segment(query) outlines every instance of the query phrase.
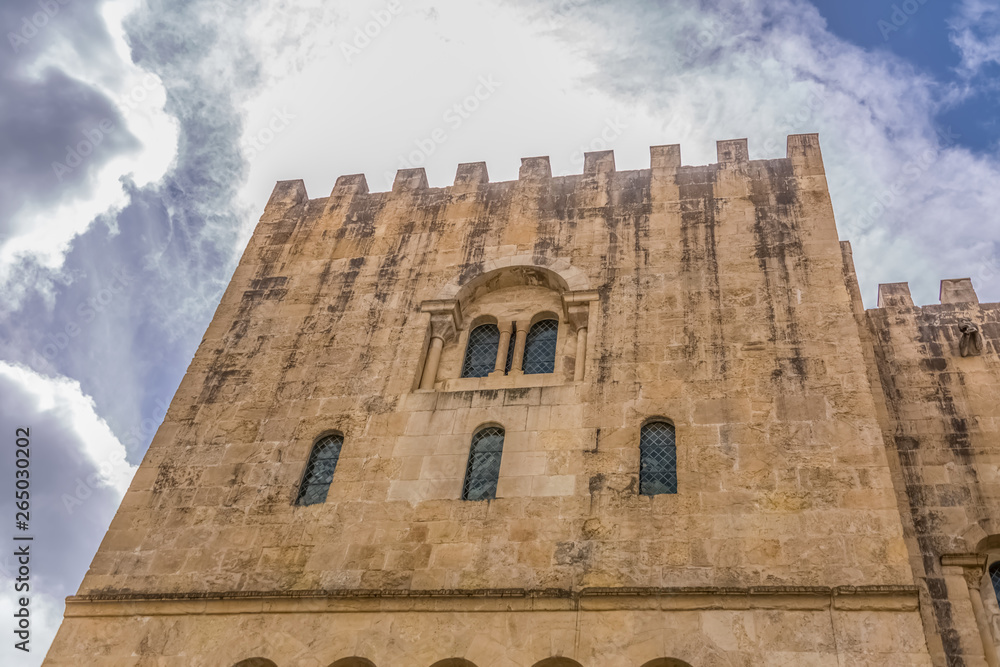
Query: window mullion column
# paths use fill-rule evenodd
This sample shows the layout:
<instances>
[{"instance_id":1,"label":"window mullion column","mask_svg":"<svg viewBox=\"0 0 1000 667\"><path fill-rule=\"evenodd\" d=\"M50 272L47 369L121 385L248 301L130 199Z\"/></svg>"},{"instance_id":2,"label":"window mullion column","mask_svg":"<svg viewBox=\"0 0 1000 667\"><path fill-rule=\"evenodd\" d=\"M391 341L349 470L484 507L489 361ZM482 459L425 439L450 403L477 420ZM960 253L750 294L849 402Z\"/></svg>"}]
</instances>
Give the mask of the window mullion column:
<instances>
[{"instance_id":1,"label":"window mullion column","mask_svg":"<svg viewBox=\"0 0 1000 667\"><path fill-rule=\"evenodd\" d=\"M528 331L527 327L521 323L515 323L516 328L514 353L511 368L510 375L523 375L523 361L526 339Z\"/></svg>"},{"instance_id":2,"label":"window mullion column","mask_svg":"<svg viewBox=\"0 0 1000 667\"><path fill-rule=\"evenodd\" d=\"M500 333L500 337L495 364L494 372L489 375L503 375L505 372L506 361L511 340L512 328L514 323L510 321L500 322L498 326Z\"/></svg>"}]
</instances>

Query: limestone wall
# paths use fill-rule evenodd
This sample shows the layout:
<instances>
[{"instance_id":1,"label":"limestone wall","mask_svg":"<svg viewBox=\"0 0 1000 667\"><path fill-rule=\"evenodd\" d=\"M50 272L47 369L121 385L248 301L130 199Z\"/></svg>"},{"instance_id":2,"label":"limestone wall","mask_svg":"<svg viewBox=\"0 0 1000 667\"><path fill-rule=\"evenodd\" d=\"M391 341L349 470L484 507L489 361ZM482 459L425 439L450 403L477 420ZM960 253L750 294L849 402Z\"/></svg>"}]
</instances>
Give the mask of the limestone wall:
<instances>
[{"instance_id":1,"label":"limestone wall","mask_svg":"<svg viewBox=\"0 0 1000 667\"><path fill-rule=\"evenodd\" d=\"M867 311L877 370L873 374L884 388L886 408L886 441L895 474L901 512L911 550L913 568L922 589L928 636L941 664L996 665L1000 646L1000 613L996 594L986 575L986 565L1000 560L1000 304L980 304L970 279L942 280L941 303L916 308L905 283L881 285L878 308ZM979 346L966 344L963 356L963 325L974 324L980 338Z\"/></svg>"},{"instance_id":2,"label":"limestone wall","mask_svg":"<svg viewBox=\"0 0 1000 667\"><path fill-rule=\"evenodd\" d=\"M679 657L697 665L850 665L927 664L916 621L913 577L869 375L871 351L856 320L816 135L789 136L788 158L751 162L745 141L720 141L718 165L682 167L679 146L652 147L650 169L616 172L611 152L587 154L585 174L553 178L546 158L525 158L518 181L489 183L484 164L460 165L454 186L430 189L422 170L403 170L390 193L369 193L363 176L342 177L327 198L309 199L301 181L279 182L208 331L84 581L46 664L65 664L84 654L111 664L146 664L112 656L170 656L155 664L215 664L236 659L226 634L278 655L283 632L335 661L361 640L374 649L389 635L402 638L369 654L378 664L429 665L436 654L477 655L478 665L530 665L543 657L571 651L589 665L640 665L657 657ZM560 320L555 372L459 378L469 328L489 319L514 330L540 316ZM639 430L653 416L671 420L677 431L678 493L649 497L638 493ZM583 591L613 591L607 607L555 607L549 615L508 616L509 606L482 616L430 615L435 597L476 594L503 598L507 592L578 604ZM460 500L471 436L484 423L506 429L497 499L474 502ZM287 615L265 615L269 595L311 597L424 595L407 613L313 613L291 598ZM293 504L311 446L319 435L333 429L345 435L342 453L326 502L304 507ZM162 601L211 599L247 599L240 616L206 615L201 601L170 613ZM633 607L621 595L662 596L708 596L694 607ZM831 599L856 588L910 602L840 607ZM524 653L511 653L521 626L537 629ZM752 603L757 594L792 597L776 607ZM125 605L106 618L98 610Z\"/></svg>"},{"instance_id":3,"label":"limestone wall","mask_svg":"<svg viewBox=\"0 0 1000 667\"><path fill-rule=\"evenodd\" d=\"M429 189L420 169L401 173L392 193L368 193L362 177L343 177L329 198L308 199L301 182L279 183L214 319L84 582L80 592L474 588L615 586L908 584L911 573L849 297L817 137L790 137L788 159L747 161L746 142L720 142L720 164L682 168L678 147L654 147L652 169L616 173L610 153L590 157L585 175L550 178L545 158L528 159L518 182L486 183L484 168L461 167L456 186ZM455 289L503 268L541 267L557 296L591 291L586 379L574 383L569 348L555 376L484 378L466 390L451 391L445 376L432 391L416 391L430 334L427 300L465 297ZM652 415L674 420L678 439L679 494L648 497L637 494L639 426ZM507 433L498 499L488 503L459 500L471 433L484 422L502 423ZM305 507L292 505L313 439L328 428L343 431L346 442L326 504ZM440 374L454 373L465 320L444 351ZM566 336L574 328L562 313Z\"/></svg>"}]
</instances>

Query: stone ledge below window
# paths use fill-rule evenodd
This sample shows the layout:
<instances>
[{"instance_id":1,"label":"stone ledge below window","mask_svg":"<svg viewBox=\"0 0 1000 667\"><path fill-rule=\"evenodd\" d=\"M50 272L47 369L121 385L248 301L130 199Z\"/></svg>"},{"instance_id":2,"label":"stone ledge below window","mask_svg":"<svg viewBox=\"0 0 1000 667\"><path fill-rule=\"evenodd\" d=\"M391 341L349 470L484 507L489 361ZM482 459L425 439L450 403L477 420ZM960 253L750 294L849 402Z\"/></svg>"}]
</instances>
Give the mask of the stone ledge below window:
<instances>
[{"instance_id":1,"label":"stone ledge below window","mask_svg":"<svg viewBox=\"0 0 1000 667\"><path fill-rule=\"evenodd\" d=\"M564 375L555 373L546 374L530 374L490 376L475 378L452 378L437 382L433 389L416 390L421 391L455 392L515 388L545 387L575 384L573 380L567 379Z\"/></svg>"}]
</instances>

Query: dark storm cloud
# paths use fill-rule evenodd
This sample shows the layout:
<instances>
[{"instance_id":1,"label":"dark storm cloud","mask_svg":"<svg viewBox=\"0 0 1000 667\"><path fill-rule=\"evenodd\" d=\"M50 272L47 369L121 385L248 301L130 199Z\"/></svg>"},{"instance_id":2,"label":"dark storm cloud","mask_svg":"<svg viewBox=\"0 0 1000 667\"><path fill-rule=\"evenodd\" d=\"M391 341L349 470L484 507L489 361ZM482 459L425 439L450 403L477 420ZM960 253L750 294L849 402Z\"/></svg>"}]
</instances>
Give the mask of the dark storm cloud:
<instances>
[{"instance_id":1,"label":"dark storm cloud","mask_svg":"<svg viewBox=\"0 0 1000 667\"><path fill-rule=\"evenodd\" d=\"M190 360L234 266L236 239L251 217L234 204L245 166L238 147L243 123L236 103L258 82L257 61L240 26L244 13L221 3L152 3L146 4L125 20L126 35L135 64L159 78L167 93L165 111L177 120L179 133L175 162L161 181L139 188L125 181L128 203L120 212L100 217L72 242L58 277L45 293L29 294L16 314L0 324L0 355L43 372L76 378L136 461L141 457Z\"/></svg>"},{"instance_id":2,"label":"dark storm cloud","mask_svg":"<svg viewBox=\"0 0 1000 667\"><path fill-rule=\"evenodd\" d=\"M30 428L30 518L28 534L34 535L32 575L47 582L41 591L60 599L75 592L118 505L119 492L103 484L96 464L82 454L93 444L85 441L89 434L80 432L66 403L59 401L46 406L32 390L0 373L0 431L12 439L17 427ZM15 513L13 487L5 482L14 478L14 456L0 456L0 474L10 492L0 497L0 511L12 518ZM0 556L0 577L9 577L14 563L6 556Z\"/></svg>"},{"instance_id":3,"label":"dark storm cloud","mask_svg":"<svg viewBox=\"0 0 1000 667\"><path fill-rule=\"evenodd\" d=\"M36 2L4 3L0 9L0 26L5 31L0 51L0 228L0 240L18 230L15 214L20 210L43 208L64 197L80 194L93 187L96 170L116 155L139 148L136 138L129 133L115 104L102 93L54 66L35 72L37 60L57 41L67 47L65 52L75 58L106 58L111 45L97 13L97 3L78 0L62 5L55 0Z\"/></svg>"},{"instance_id":4,"label":"dark storm cloud","mask_svg":"<svg viewBox=\"0 0 1000 667\"><path fill-rule=\"evenodd\" d=\"M229 276L230 252L238 222L234 215L223 221L225 203L206 197L195 202L186 192L197 171L180 178L175 172L164 184L130 191L130 204L115 217L117 233L104 224L96 224L75 240L62 270L73 279L55 287L56 305L52 310L39 298L27 303L22 313L38 332L33 340L22 340L17 347L23 352L31 351L25 363L79 379L85 393L93 397L99 410L137 461L141 456L178 384ZM208 224L200 209L212 206L214 200L219 209ZM219 232L208 225L226 225L230 233Z\"/></svg>"},{"instance_id":5,"label":"dark storm cloud","mask_svg":"<svg viewBox=\"0 0 1000 667\"><path fill-rule=\"evenodd\" d=\"M161 182L129 192L130 204L117 215L112 225L95 225L75 240L63 268L74 280L61 288L50 326L59 330L87 315L91 320L57 357L56 366L61 373L77 378L137 461L147 445L190 360L232 270L237 235L248 220L233 204L242 181L244 164L237 148L243 125L232 94L255 84L255 59L236 43L220 51L219 22L232 18L218 15L215 4L153 3L127 20L128 37L136 64L159 76L167 91L166 111L179 121L179 137L175 164ZM221 72L218 58L230 63Z\"/></svg>"}]
</instances>

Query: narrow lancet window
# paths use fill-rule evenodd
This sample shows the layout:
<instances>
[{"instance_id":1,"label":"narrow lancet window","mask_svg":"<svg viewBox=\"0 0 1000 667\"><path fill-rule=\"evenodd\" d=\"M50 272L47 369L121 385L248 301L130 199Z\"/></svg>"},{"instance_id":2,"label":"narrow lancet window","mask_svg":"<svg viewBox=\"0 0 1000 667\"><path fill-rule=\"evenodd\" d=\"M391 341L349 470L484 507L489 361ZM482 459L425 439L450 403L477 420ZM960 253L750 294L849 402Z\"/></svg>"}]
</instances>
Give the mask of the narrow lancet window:
<instances>
[{"instance_id":1,"label":"narrow lancet window","mask_svg":"<svg viewBox=\"0 0 1000 667\"><path fill-rule=\"evenodd\" d=\"M322 437L314 445L302 480L297 499L296 504L301 505L309 505L325 502L343 444L343 436L339 434L331 434Z\"/></svg>"},{"instance_id":2,"label":"narrow lancet window","mask_svg":"<svg viewBox=\"0 0 1000 667\"><path fill-rule=\"evenodd\" d=\"M673 494L677 493L677 463L675 429L673 425L665 421L654 421L642 426L640 440L640 478L639 489L641 495Z\"/></svg>"},{"instance_id":3,"label":"narrow lancet window","mask_svg":"<svg viewBox=\"0 0 1000 667\"><path fill-rule=\"evenodd\" d=\"M462 370L462 377L484 377L494 370L496 362L500 338L500 332L497 324L484 324L473 329L470 333L464 362Z\"/></svg>"},{"instance_id":4,"label":"narrow lancet window","mask_svg":"<svg viewBox=\"0 0 1000 667\"><path fill-rule=\"evenodd\" d=\"M554 372L556 347L558 331L558 321L553 319L537 321L529 330L526 339L524 353L523 370L525 374L541 374Z\"/></svg>"},{"instance_id":5,"label":"narrow lancet window","mask_svg":"<svg viewBox=\"0 0 1000 667\"><path fill-rule=\"evenodd\" d=\"M481 429L473 436L468 463L466 476L462 496L463 500L483 500L496 498L504 436L504 430L496 426L490 426Z\"/></svg>"}]
</instances>

